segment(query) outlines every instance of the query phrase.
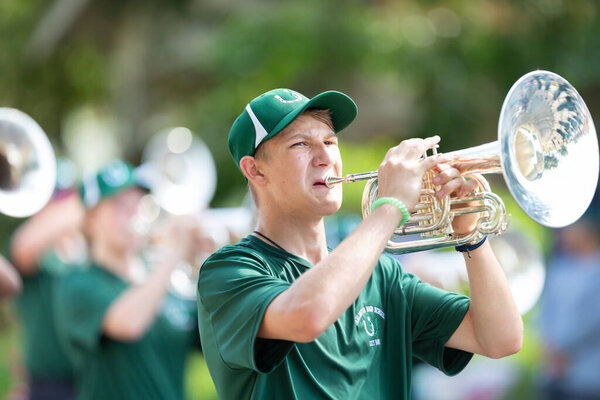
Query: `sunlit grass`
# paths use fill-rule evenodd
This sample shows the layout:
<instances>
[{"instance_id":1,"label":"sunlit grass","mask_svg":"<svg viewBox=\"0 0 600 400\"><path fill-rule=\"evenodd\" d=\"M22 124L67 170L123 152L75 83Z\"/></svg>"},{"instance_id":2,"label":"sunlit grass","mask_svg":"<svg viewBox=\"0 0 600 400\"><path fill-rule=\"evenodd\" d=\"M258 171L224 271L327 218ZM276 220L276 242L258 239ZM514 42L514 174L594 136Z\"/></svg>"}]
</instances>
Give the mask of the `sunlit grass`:
<instances>
[{"instance_id":1,"label":"sunlit grass","mask_svg":"<svg viewBox=\"0 0 600 400\"><path fill-rule=\"evenodd\" d=\"M185 382L185 391L187 399L218 399L214 385L203 357L199 353L195 353L189 358Z\"/></svg>"},{"instance_id":2,"label":"sunlit grass","mask_svg":"<svg viewBox=\"0 0 600 400\"><path fill-rule=\"evenodd\" d=\"M17 345L16 331L13 329L9 330L3 329L0 333L0 398L6 399L14 379L11 369L11 353L14 353L14 350Z\"/></svg>"}]
</instances>

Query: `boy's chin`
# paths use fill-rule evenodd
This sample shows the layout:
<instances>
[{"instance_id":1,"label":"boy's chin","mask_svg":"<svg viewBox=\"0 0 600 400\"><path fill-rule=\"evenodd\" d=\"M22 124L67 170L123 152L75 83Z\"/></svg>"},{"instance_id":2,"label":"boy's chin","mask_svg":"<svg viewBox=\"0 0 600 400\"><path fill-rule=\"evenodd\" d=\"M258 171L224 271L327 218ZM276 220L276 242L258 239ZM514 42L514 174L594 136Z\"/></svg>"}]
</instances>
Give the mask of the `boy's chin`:
<instances>
[{"instance_id":1,"label":"boy's chin","mask_svg":"<svg viewBox=\"0 0 600 400\"><path fill-rule=\"evenodd\" d=\"M329 204L325 205L321 208L323 217L335 214L341 207L341 200L339 201L332 202Z\"/></svg>"}]
</instances>

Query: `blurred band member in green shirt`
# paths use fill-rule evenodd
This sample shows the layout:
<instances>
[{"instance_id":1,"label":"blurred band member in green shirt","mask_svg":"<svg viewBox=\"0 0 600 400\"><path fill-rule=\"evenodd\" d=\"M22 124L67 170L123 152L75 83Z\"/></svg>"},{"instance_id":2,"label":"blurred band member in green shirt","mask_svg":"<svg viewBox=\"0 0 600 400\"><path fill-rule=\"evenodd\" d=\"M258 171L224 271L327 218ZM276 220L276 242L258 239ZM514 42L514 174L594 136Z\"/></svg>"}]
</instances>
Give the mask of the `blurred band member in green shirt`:
<instances>
[{"instance_id":1,"label":"blurred band member in green shirt","mask_svg":"<svg viewBox=\"0 0 600 400\"><path fill-rule=\"evenodd\" d=\"M195 231L184 223L179 225L175 235L175 246L158 262L146 270L137 257L139 239L132 229L132 221L138 210L138 204L144 193L132 167L116 159L82 184L82 198L88 210L84 220L84 230L89 242L91 265L89 269L70 273L61 283L57 298L57 308L59 333L75 366L78 399L183 399L183 380L186 357L193 348L199 348L195 302L181 299L169 293L167 289L171 273L179 260L193 260Z\"/></svg>"},{"instance_id":2,"label":"blurred band member in green shirt","mask_svg":"<svg viewBox=\"0 0 600 400\"><path fill-rule=\"evenodd\" d=\"M22 293L16 300L16 308L23 332L23 349L25 365L29 378L29 398L33 400L69 399L74 398L73 377L73 368L57 337L54 309L54 296L60 280L72 268L79 267L85 263L85 243L79 233L83 215L83 208L76 189L57 189L48 205L31 217L17 229L12 237L10 250L12 260L22 277L23 283Z\"/></svg>"},{"instance_id":3,"label":"blurred band member in green shirt","mask_svg":"<svg viewBox=\"0 0 600 400\"><path fill-rule=\"evenodd\" d=\"M386 199L334 250L327 249L323 217L337 212L342 202L342 186L326 187L325 177L343 175L337 134L355 118L357 110L353 101L341 92L328 91L310 99L290 89L275 89L252 100L234 123L229 133L229 147L233 157L247 181L257 203L258 221L255 232L233 246L224 247L206 261L201 268L198 283L199 326L204 355L220 399L409 399L413 354L452 376L464 368L474 352L490 357L502 357L520 350L523 326L502 271L486 241L465 256L471 287L471 299L431 287L404 271L394 259L381 255L394 229L416 205L425 171L438 167L439 198L450 193L462 197L474 188L453 167L438 165L447 161L440 155L422 159L423 154L439 142L439 137L406 140L388 151L379 168L379 196ZM468 232L474 224L473 215L455 218L453 228L458 235Z\"/></svg>"}]
</instances>

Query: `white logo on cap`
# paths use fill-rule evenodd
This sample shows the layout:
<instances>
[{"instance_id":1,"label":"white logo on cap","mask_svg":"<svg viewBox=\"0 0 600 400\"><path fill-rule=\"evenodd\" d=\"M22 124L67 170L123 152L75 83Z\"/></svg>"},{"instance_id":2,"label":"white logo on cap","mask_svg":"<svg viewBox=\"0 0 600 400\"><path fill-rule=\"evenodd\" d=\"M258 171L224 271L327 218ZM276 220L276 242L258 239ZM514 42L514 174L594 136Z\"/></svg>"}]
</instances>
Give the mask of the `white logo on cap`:
<instances>
[{"instance_id":1,"label":"white logo on cap","mask_svg":"<svg viewBox=\"0 0 600 400\"><path fill-rule=\"evenodd\" d=\"M284 100L281 96L277 95L273 96L282 103L286 104L298 102L303 100L303 97L299 94L295 92L293 92L287 89L283 90L295 98L291 100Z\"/></svg>"},{"instance_id":2,"label":"white logo on cap","mask_svg":"<svg viewBox=\"0 0 600 400\"><path fill-rule=\"evenodd\" d=\"M255 150L261 142L268 134L267 132L258 119L255 115L249 104L246 106L246 110L250 117L254 126L255 130Z\"/></svg>"}]
</instances>

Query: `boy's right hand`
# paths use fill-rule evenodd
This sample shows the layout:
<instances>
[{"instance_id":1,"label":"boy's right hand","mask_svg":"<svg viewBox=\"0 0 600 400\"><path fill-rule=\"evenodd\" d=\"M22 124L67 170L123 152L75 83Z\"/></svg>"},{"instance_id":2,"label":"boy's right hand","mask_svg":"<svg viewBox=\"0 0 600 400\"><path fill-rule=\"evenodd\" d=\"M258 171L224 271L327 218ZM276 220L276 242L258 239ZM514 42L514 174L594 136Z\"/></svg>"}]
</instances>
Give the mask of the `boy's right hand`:
<instances>
[{"instance_id":1,"label":"boy's right hand","mask_svg":"<svg viewBox=\"0 0 600 400\"><path fill-rule=\"evenodd\" d=\"M440 136L434 136L424 139L415 138L402 141L399 145L390 149L383 160L378 169L378 185L379 197L393 197L403 202L409 212L413 211L418 202L425 172L433 168L439 163L444 162L445 158L441 154L423 158L426 151L434 147L440 140Z\"/></svg>"}]
</instances>

